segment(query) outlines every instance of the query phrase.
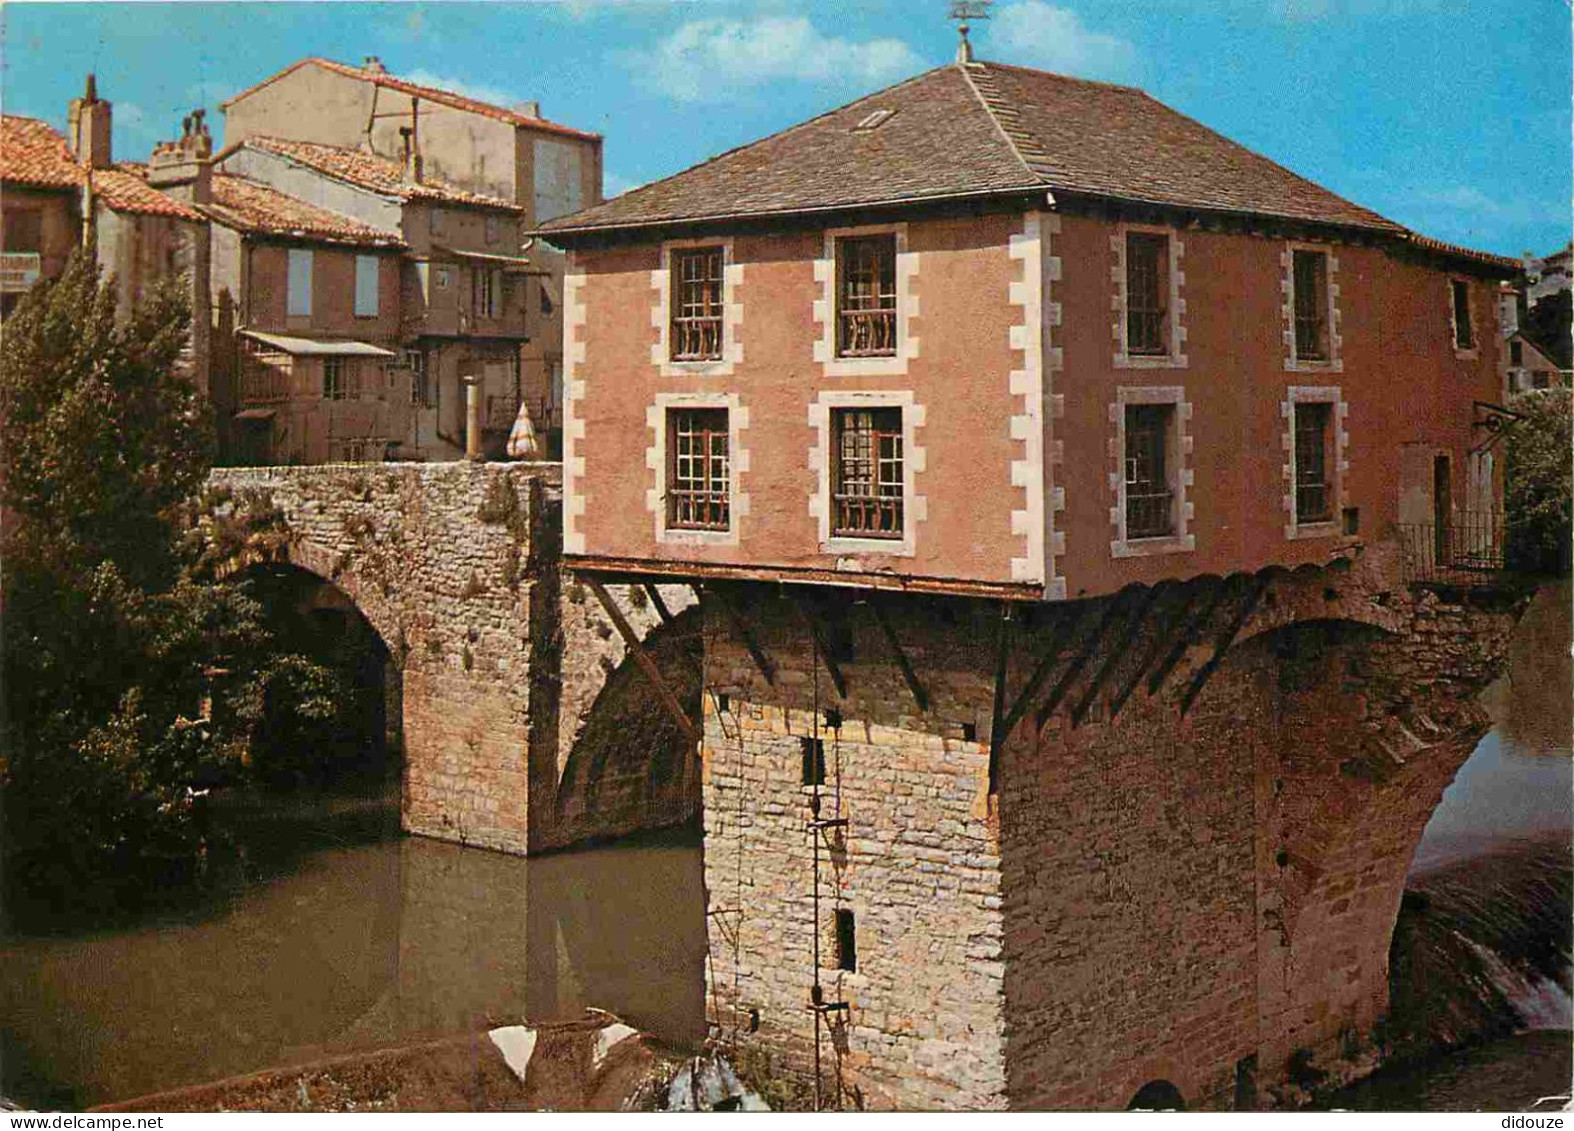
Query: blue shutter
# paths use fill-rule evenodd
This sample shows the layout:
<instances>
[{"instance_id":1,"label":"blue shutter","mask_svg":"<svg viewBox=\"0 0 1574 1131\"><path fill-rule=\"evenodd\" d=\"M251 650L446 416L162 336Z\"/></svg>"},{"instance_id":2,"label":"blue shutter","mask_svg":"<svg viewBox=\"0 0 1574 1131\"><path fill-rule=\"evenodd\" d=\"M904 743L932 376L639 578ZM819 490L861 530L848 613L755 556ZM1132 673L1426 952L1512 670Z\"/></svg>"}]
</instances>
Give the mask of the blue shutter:
<instances>
[{"instance_id":1,"label":"blue shutter","mask_svg":"<svg viewBox=\"0 0 1574 1131\"><path fill-rule=\"evenodd\" d=\"M378 315L379 301L379 261L376 256L364 255L357 255L355 265L355 287L354 312L357 317L374 317Z\"/></svg>"},{"instance_id":2,"label":"blue shutter","mask_svg":"<svg viewBox=\"0 0 1574 1131\"><path fill-rule=\"evenodd\" d=\"M312 315L312 284L313 252L309 250L289 249L288 257L287 316L308 316Z\"/></svg>"}]
</instances>

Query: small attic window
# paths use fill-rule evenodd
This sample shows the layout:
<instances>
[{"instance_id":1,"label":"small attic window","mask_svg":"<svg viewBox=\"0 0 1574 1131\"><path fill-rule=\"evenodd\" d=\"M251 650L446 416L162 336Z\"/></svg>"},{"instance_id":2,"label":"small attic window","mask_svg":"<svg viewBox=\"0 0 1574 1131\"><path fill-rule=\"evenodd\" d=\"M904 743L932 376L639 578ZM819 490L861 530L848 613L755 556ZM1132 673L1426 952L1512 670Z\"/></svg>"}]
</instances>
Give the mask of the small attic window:
<instances>
[{"instance_id":1,"label":"small attic window","mask_svg":"<svg viewBox=\"0 0 1574 1131\"><path fill-rule=\"evenodd\" d=\"M878 109L869 114L858 122L854 128L854 132L869 132L876 129L887 121L896 111L888 109Z\"/></svg>"}]
</instances>

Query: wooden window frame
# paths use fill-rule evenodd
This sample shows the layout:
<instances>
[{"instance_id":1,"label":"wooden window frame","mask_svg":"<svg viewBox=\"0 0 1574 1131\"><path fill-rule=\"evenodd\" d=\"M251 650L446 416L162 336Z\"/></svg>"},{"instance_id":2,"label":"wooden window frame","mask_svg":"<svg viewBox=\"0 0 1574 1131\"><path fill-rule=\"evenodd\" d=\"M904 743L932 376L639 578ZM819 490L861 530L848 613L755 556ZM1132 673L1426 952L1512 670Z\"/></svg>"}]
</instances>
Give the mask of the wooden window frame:
<instances>
[{"instance_id":1,"label":"wooden window frame","mask_svg":"<svg viewBox=\"0 0 1574 1131\"><path fill-rule=\"evenodd\" d=\"M898 240L895 231L836 237L835 245L835 296L834 357L840 361L898 357L902 348L898 309L901 300L897 270Z\"/></svg>"},{"instance_id":2,"label":"wooden window frame","mask_svg":"<svg viewBox=\"0 0 1574 1131\"><path fill-rule=\"evenodd\" d=\"M1174 538L1176 533L1173 453L1177 405L1170 403L1133 403L1122 406L1125 416L1123 470L1125 485L1124 499L1127 541Z\"/></svg>"},{"instance_id":3,"label":"wooden window frame","mask_svg":"<svg viewBox=\"0 0 1574 1131\"><path fill-rule=\"evenodd\" d=\"M1126 313L1124 346L1127 355L1136 358L1162 358L1172 355L1171 312L1169 308L1170 237L1168 233L1145 230L1132 230L1125 233Z\"/></svg>"},{"instance_id":4,"label":"wooden window frame","mask_svg":"<svg viewBox=\"0 0 1574 1131\"><path fill-rule=\"evenodd\" d=\"M675 406L666 409L667 444L666 529L676 531L728 532L732 527L731 473L732 469L730 409L722 406Z\"/></svg>"},{"instance_id":5,"label":"wooden window frame","mask_svg":"<svg viewBox=\"0 0 1574 1131\"><path fill-rule=\"evenodd\" d=\"M1291 252L1292 303L1291 308L1294 357L1296 361L1323 364L1333 361L1331 315L1328 298L1329 254L1326 250L1296 247ZM1304 277L1303 264L1308 265L1310 280Z\"/></svg>"},{"instance_id":6,"label":"wooden window frame","mask_svg":"<svg viewBox=\"0 0 1574 1131\"><path fill-rule=\"evenodd\" d=\"M1338 426L1335 401L1297 401L1292 407L1292 433L1295 459L1294 496L1294 522L1297 527L1330 524L1335 518L1338 485L1335 471L1337 458L1330 436L1331 429ZM1306 505L1307 498L1319 498L1322 504L1318 507ZM1309 420L1318 422L1314 428L1303 423L1303 415ZM1316 443L1309 443L1306 438L1315 433Z\"/></svg>"},{"instance_id":7,"label":"wooden window frame","mask_svg":"<svg viewBox=\"0 0 1574 1131\"><path fill-rule=\"evenodd\" d=\"M322 361L322 399L330 401L342 401L355 399L351 389L352 379L352 359L344 356L323 356Z\"/></svg>"},{"instance_id":8,"label":"wooden window frame","mask_svg":"<svg viewBox=\"0 0 1574 1131\"><path fill-rule=\"evenodd\" d=\"M904 411L901 406L883 405L875 406L839 406L830 408L830 537L837 539L865 539L900 542L906 537L905 485L906 481ZM858 436L867 435L867 441L860 446Z\"/></svg>"},{"instance_id":9,"label":"wooden window frame","mask_svg":"<svg viewBox=\"0 0 1574 1131\"><path fill-rule=\"evenodd\" d=\"M669 255L670 285L669 360L676 362L715 362L724 360L726 331L725 326L726 310L725 291L726 249L722 244L672 248Z\"/></svg>"}]
</instances>

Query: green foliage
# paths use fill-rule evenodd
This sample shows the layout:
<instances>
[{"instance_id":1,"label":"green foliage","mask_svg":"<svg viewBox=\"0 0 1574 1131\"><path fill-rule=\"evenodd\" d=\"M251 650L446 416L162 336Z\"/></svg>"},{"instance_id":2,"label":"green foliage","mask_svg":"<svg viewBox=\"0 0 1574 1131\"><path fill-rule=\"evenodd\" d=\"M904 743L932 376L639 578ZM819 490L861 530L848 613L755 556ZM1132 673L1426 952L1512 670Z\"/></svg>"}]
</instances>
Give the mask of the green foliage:
<instances>
[{"instance_id":1,"label":"green foliage","mask_svg":"<svg viewBox=\"0 0 1574 1131\"><path fill-rule=\"evenodd\" d=\"M1571 534L1571 459L1570 392L1565 389L1549 389L1523 393L1510 402L1512 410L1524 417L1507 436L1506 506L1509 530L1507 551L1511 568L1534 572L1564 572L1568 571Z\"/></svg>"},{"instance_id":2,"label":"green foliage","mask_svg":"<svg viewBox=\"0 0 1574 1131\"><path fill-rule=\"evenodd\" d=\"M91 261L78 256L57 281L36 287L7 321L0 351L0 498L6 509L0 650L0 779L7 894L15 905L60 908L68 901L124 906L127 898L196 871L210 841L202 800L209 787L239 774L256 725L246 704L279 679L260 608L241 585L221 582L245 551L276 545L282 520L266 498L197 497L211 463L207 407L177 367L190 318L177 292L165 289L117 321L113 294Z\"/></svg>"}]
</instances>

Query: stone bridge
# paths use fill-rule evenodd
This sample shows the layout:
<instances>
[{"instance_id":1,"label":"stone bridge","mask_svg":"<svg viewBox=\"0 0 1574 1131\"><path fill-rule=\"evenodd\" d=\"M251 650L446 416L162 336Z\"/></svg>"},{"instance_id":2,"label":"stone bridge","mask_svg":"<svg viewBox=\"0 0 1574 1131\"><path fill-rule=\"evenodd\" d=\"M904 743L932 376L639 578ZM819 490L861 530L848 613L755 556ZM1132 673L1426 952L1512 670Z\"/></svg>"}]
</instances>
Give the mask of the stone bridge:
<instances>
[{"instance_id":1,"label":"stone bridge","mask_svg":"<svg viewBox=\"0 0 1574 1131\"><path fill-rule=\"evenodd\" d=\"M558 464L466 463L215 469L209 483L240 507L259 502L278 511L288 536L275 550L237 560L233 567L293 567L314 575L342 592L383 640L402 691L403 823L410 832L511 852L533 852L688 821L699 813L698 757L641 672L601 602L583 584L560 576L560 473ZM695 718L698 714L700 653L695 594L685 586L613 586L604 592Z\"/></svg>"},{"instance_id":2,"label":"stone bridge","mask_svg":"<svg viewBox=\"0 0 1574 1131\"><path fill-rule=\"evenodd\" d=\"M1381 1056L1390 941L1409 860L1440 796L1488 724L1475 695L1497 671L1521 603L1512 593L1441 593L1404 586L1394 548L1377 543L1332 564L1131 587L1112 597L1010 608L988 601L757 584L654 586L632 576L607 585L562 572L557 465L449 464L218 470L213 482L239 500L262 491L289 531L274 558L338 586L380 634L402 674L406 765L404 823L412 832L512 851L536 851L704 816L708 946L706 998L713 1033L727 1043L763 1045L782 1071L815 1075L826 1105L945 1108L1117 1108L1154 1095L1209 1109L1269 1106L1369 1070Z\"/></svg>"}]
</instances>

